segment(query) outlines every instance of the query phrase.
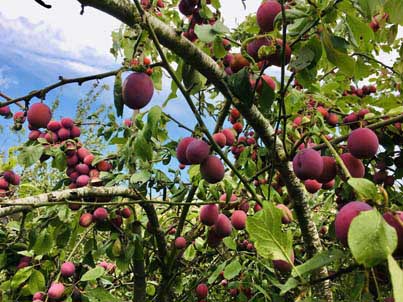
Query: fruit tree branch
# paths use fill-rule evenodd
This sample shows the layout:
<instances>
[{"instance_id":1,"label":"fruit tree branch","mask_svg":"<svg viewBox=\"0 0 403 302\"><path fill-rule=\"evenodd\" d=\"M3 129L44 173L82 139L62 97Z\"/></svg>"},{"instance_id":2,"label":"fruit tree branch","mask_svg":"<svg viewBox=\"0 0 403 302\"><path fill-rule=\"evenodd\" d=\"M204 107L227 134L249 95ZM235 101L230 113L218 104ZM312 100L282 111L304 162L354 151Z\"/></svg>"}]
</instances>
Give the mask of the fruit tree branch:
<instances>
[{"instance_id":1,"label":"fruit tree branch","mask_svg":"<svg viewBox=\"0 0 403 302\"><path fill-rule=\"evenodd\" d=\"M112 71L99 74L82 77L68 79L61 76L59 77L59 81L55 83L43 88L39 90L35 90L24 96L9 100L3 103L0 103L0 107L6 106L23 100L28 101L35 97L43 99L49 91L50 91L64 85L73 83L77 83L80 85L85 82L93 80L97 80L116 75L126 68L119 68L119 69Z\"/></svg>"},{"instance_id":2,"label":"fruit tree branch","mask_svg":"<svg viewBox=\"0 0 403 302\"><path fill-rule=\"evenodd\" d=\"M390 118L386 120L367 125L366 128L368 128L374 130L393 124L397 122L402 122L403 120L403 113L392 118ZM329 141L332 145L336 145L348 139L349 135L344 135L333 139ZM324 149L328 146L324 143L323 144L319 144L313 147L313 149L318 150Z\"/></svg>"}]
</instances>

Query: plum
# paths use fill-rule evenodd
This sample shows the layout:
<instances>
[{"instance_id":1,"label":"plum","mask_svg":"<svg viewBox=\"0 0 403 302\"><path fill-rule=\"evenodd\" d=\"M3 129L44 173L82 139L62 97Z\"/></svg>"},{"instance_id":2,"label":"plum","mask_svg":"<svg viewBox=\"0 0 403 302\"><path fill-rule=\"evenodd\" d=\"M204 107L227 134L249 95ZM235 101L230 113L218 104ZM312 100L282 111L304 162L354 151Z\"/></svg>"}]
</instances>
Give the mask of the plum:
<instances>
[{"instance_id":1,"label":"plum","mask_svg":"<svg viewBox=\"0 0 403 302\"><path fill-rule=\"evenodd\" d=\"M50 109L46 104L40 103L35 103L29 107L27 114L28 121L31 126L37 129L42 128L46 128L52 117L52 114Z\"/></svg>"},{"instance_id":2,"label":"plum","mask_svg":"<svg viewBox=\"0 0 403 302\"><path fill-rule=\"evenodd\" d=\"M233 226L236 230L242 230L245 228L246 220L247 216L245 212L241 210L235 210L232 214L231 218L231 222Z\"/></svg>"},{"instance_id":3,"label":"plum","mask_svg":"<svg viewBox=\"0 0 403 302\"><path fill-rule=\"evenodd\" d=\"M341 241L342 244L347 245L348 231L351 223L353 219L357 216L363 211L368 211L373 208L365 202L357 201L351 201L342 207L336 216L335 223L335 230L336 238Z\"/></svg>"},{"instance_id":4,"label":"plum","mask_svg":"<svg viewBox=\"0 0 403 302\"><path fill-rule=\"evenodd\" d=\"M219 214L217 219L214 225L214 228L217 235L222 238L226 237L230 235L232 231L232 227L231 222L228 217L223 214Z\"/></svg>"},{"instance_id":5,"label":"plum","mask_svg":"<svg viewBox=\"0 0 403 302\"><path fill-rule=\"evenodd\" d=\"M349 136L347 142L348 149L353 156L360 159L367 159L371 158L375 156L378 150L379 145L379 141L377 136L373 130L366 128L359 128L352 131Z\"/></svg>"},{"instance_id":6,"label":"plum","mask_svg":"<svg viewBox=\"0 0 403 302\"><path fill-rule=\"evenodd\" d=\"M200 210L200 214L199 216L201 223L203 223L205 225L210 226L214 225L218 218L219 214L219 210L217 205L216 204L212 204L210 205L203 205Z\"/></svg>"},{"instance_id":7,"label":"plum","mask_svg":"<svg viewBox=\"0 0 403 302\"><path fill-rule=\"evenodd\" d=\"M186 157L187 161L191 164L199 164L203 162L209 155L210 151L210 147L207 143L202 140L193 140L193 141L189 143L186 149Z\"/></svg>"},{"instance_id":8,"label":"plum","mask_svg":"<svg viewBox=\"0 0 403 302\"><path fill-rule=\"evenodd\" d=\"M297 153L293 160L293 169L297 177L302 180L312 179L316 179L322 174L324 163L323 165L323 160L320 154L316 151L312 149L303 149Z\"/></svg>"},{"instance_id":9,"label":"plum","mask_svg":"<svg viewBox=\"0 0 403 302\"><path fill-rule=\"evenodd\" d=\"M200 165L200 172L202 176L208 183L212 184L216 183L220 181L224 178L225 171L224 166L219 158L215 156L211 155L210 154Z\"/></svg>"},{"instance_id":10,"label":"plum","mask_svg":"<svg viewBox=\"0 0 403 302\"><path fill-rule=\"evenodd\" d=\"M134 109L140 109L146 106L150 101L153 95L154 91L154 86L152 81L149 76L145 73L140 73L134 72L129 75L125 80L122 86L122 95L123 101L129 108Z\"/></svg>"},{"instance_id":11,"label":"plum","mask_svg":"<svg viewBox=\"0 0 403 302\"><path fill-rule=\"evenodd\" d=\"M179 162L185 165L189 165L190 163L186 157L186 152L188 145L192 142L196 140L195 138L191 137L184 137L179 143L176 150L176 155Z\"/></svg>"},{"instance_id":12,"label":"plum","mask_svg":"<svg viewBox=\"0 0 403 302\"><path fill-rule=\"evenodd\" d=\"M262 3L259 7L257 11L256 17L260 30L264 33L273 31L274 27L274 21L276 17L281 11L281 7L280 3L274 0L267 0Z\"/></svg>"},{"instance_id":13,"label":"plum","mask_svg":"<svg viewBox=\"0 0 403 302\"><path fill-rule=\"evenodd\" d=\"M361 160L357 158L356 158L350 153L345 153L340 156L351 175L352 177L361 178L365 175L365 168Z\"/></svg>"}]
</instances>

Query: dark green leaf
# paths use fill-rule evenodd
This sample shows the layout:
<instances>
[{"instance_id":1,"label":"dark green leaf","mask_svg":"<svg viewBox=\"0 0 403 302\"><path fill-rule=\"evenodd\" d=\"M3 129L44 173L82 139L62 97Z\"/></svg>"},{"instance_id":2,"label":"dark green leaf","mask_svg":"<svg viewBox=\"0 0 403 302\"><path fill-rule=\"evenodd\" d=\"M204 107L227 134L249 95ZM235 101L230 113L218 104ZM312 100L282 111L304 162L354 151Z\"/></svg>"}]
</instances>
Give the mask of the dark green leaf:
<instances>
[{"instance_id":1,"label":"dark green leaf","mask_svg":"<svg viewBox=\"0 0 403 302\"><path fill-rule=\"evenodd\" d=\"M253 91L252 91L249 79L249 73L247 69L248 68L243 68L243 69L232 75L228 77L228 84L230 88L234 95L240 99L244 104L251 104L251 103L253 99Z\"/></svg>"},{"instance_id":2,"label":"dark green leaf","mask_svg":"<svg viewBox=\"0 0 403 302\"><path fill-rule=\"evenodd\" d=\"M322 33L322 42L328 59L331 63L339 68L344 74L350 75L354 73L355 63L354 59L349 56L343 49L342 45L341 40L334 36L331 36L325 29Z\"/></svg>"}]
</instances>

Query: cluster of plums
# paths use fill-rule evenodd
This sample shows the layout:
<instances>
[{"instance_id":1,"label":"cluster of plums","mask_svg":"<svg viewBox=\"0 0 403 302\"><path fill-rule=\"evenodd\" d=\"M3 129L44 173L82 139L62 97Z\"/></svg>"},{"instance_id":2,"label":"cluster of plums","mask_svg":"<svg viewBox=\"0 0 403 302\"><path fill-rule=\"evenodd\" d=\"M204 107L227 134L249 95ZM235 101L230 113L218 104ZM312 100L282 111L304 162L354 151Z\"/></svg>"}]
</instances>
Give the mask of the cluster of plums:
<instances>
[{"instance_id":1,"label":"cluster of plums","mask_svg":"<svg viewBox=\"0 0 403 302\"><path fill-rule=\"evenodd\" d=\"M46 293L42 292L37 292L33 295L32 302L39 302L46 301L46 297L53 301L57 300L58 302L65 294L65 287L63 283L59 281L53 281L50 286ZM69 278L75 275L76 271L75 263L69 261L62 263L60 270L60 275L65 278ZM104 268L106 272L112 273L115 271L116 265L112 263L110 263L103 261L97 265ZM75 286L72 292L72 297L73 301L81 301L81 294L80 290Z\"/></svg>"},{"instance_id":2,"label":"cluster of plums","mask_svg":"<svg viewBox=\"0 0 403 302\"><path fill-rule=\"evenodd\" d=\"M216 17L213 16L209 19L205 18L200 14L201 4L199 0L180 0L178 7L180 13L189 18L189 24L187 30L183 34L184 37L193 42L198 38L194 30L196 24L200 25L205 24L214 24L216 21ZM210 5L210 0L207 0L206 3Z\"/></svg>"},{"instance_id":3,"label":"cluster of plums","mask_svg":"<svg viewBox=\"0 0 403 302\"><path fill-rule=\"evenodd\" d=\"M90 212L83 213L80 217L79 221L79 225L85 228L89 227L92 223L101 224L107 222L110 215L107 209L103 207L98 207L90 213ZM114 217L109 219L111 224L116 227L120 227L123 222L123 218L129 218L132 213L129 207L124 208L116 211ZM74 210L81 208L78 205Z\"/></svg>"},{"instance_id":4,"label":"cluster of plums","mask_svg":"<svg viewBox=\"0 0 403 302\"><path fill-rule=\"evenodd\" d=\"M177 147L176 152L177 158L180 163L182 169L185 165L200 164L200 172L202 176L207 182L212 184L216 183L220 181L224 178L225 171L224 166L220 159L214 155L210 155L210 145L201 139L197 139L193 137L184 137L179 143Z\"/></svg>"},{"instance_id":5,"label":"cluster of plums","mask_svg":"<svg viewBox=\"0 0 403 302\"><path fill-rule=\"evenodd\" d=\"M328 189L333 187L335 178L337 173L337 167L336 162L333 157L327 156L321 156L320 153L310 148L306 148L299 151L293 160L293 168L296 175L299 179L303 180L306 187L309 192L314 193L321 189ZM347 146L349 153L344 153L340 156L352 177L362 178L365 173L365 167L360 159L369 159L375 156L378 150L379 144L377 135L371 130L367 128L359 128L352 131L349 136L347 142Z\"/></svg>"},{"instance_id":6,"label":"cluster of plums","mask_svg":"<svg viewBox=\"0 0 403 302\"><path fill-rule=\"evenodd\" d=\"M20 176L16 173L10 170L0 173L0 197L7 197L10 192L10 186L12 185L16 186L20 184Z\"/></svg>"},{"instance_id":7,"label":"cluster of plums","mask_svg":"<svg viewBox=\"0 0 403 302\"><path fill-rule=\"evenodd\" d=\"M370 86L365 85L360 88L359 88L352 85L350 86L350 90L347 90L343 92L343 96L351 95L353 96L364 97L373 93L376 93L377 89L375 85L368 85Z\"/></svg>"}]
</instances>

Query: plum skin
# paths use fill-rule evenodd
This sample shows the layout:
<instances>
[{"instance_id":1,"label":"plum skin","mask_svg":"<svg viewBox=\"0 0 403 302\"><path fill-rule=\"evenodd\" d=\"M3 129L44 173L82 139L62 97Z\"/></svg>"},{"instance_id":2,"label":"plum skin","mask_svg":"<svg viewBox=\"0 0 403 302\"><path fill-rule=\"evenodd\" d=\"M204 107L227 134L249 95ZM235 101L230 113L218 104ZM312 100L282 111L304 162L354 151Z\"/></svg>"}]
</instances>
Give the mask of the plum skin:
<instances>
[{"instance_id":1,"label":"plum skin","mask_svg":"<svg viewBox=\"0 0 403 302\"><path fill-rule=\"evenodd\" d=\"M370 129L366 128L359 128L352 131L349 136L347 142L348 149L353 156L360 159L368 159L374 157L376 154L379 146L379 142L378 138L374 132Z\"/></svg>"},{"instance_id":2,"label":"plum skin","mask_svg":"<svg viewBox=\"0 0 403 302\"><path fill-rule=\"evenodd\" d=\"M216 183L220 181L224 178L225 171L224 166L218 157L211 155L207 157L207 159L202 162L200 166L200 171L202 176L208 183L212 184Z\"/></svg>"},{"instance_id":3,"label":"plum skin","mask_svg":"<svg viewBox=\"0 0 403 302\"><path fill-rule=\"evenodd\" d=\"M223 214L219 214L219 215L214 225L215 231L218 236L219 237L223 238L228 236L231 234L232 230L232 225L228 217Z\"/></svg>"},{"instance_id":4,"label":"plum skin","mask_svg":"<svg viewBox=\"0 0 403 302\"><path fill-rule=\"evenodd\" d=\"M205 205L201 207L199 216L201 223L203 223L205 225L210 226L214 225L218 218L219 212L218 206L216 204L212 204L210 205Z\"/></svg>"},{"instance_id":5,"label":"plum skin","mask_svg":"<svg viewBox=\"0 0 403 302\"><path fill-rule=\"evenodd\" d=\"M41 103L35 103L29 107L27 114L28 121L31 126L37 129L42 128L46 128L52 117L52 114L49 107L45 104Z\"/></svg>"},{"instance_id":6,"label":"plum skin","mask_svg":"<svg viewBox=\"0 0 403 302\"><path fill-rule=\"evenodd\" d=\"M358 178L362 178L365 174L365 168L361 160L355 157L350 153L345 153L340 156L351 175L353 177Z\"/></svg>"},{"instance_id":7,"label":"plum skin","mask_svg":"<svg viewBox=\"0 0 403 302\"><path fill-rule=\"evenodd\" d=\"M293 162L293 169L297 177L302 180L312 179L316 179L322 174L323 168L323 162L322 158L318 152L312 149L303 149L294 157Z\"/></svg>"},{"instance_id":8,"label":"plum skin","mask_svg":"<svg viewBox=\"0 0 403 302\"><path fill-rule=\"evenodd\" d=\"M246 220L247 216L245 212L241 210L235 210L232 214L231 218L231 222L233 226L236 230L243 230L245 227Z\"/></svg>"},{"instance_id":9,"label":"plum skin","mask_svg":"<svg viewBox=\"0 0 403 302\"><path fill-rule=\"evenodd\" d=\"M196 140L195 138L191 137L184 137L179 143L176 150L176 155L178 160L181 164L188 165L190 164L186 156L186 152L188 145L192 142Z\"/></svg>"},{"instance_id":10,"label":"plum skin","mask_svg":"<svg viewBox=\"0 0 403 302\"><path fill-rule=\"evenodd\" d=\"M348 231L350 226L353 219L357 216L363 211L368 211L373 208L365 202L357 201L351 201L342 207L341 210L337 213L335 221L335 230L336 238L341 241L342 245L347 245Z\"/></svg>"},{"instance_id":11,"label":"plum skin","mask_svg":"<svg viewBox=\"0 0 403 302\"><path fill-rule=\"evenodd\" d=\"M256 16L257 22L262 32L270 32L274 30L274 22L275 18L281 11L281 4L276 1L269 0L264 2L258 8Z\"/></svg>"},{"instance_id":12,"label":"plum skin","mask_svg":"<svg viewBox=\"0 0 403 302\"><path fill-rule=\"evenodd\" d=\"M141 73L133 72L126 78L122 86L122 95L125 105L132 109L140 109L146 106L150 102L154 92L154 86L152 81L149 76L145 73Z\"/></svg>"}]
</instances>

